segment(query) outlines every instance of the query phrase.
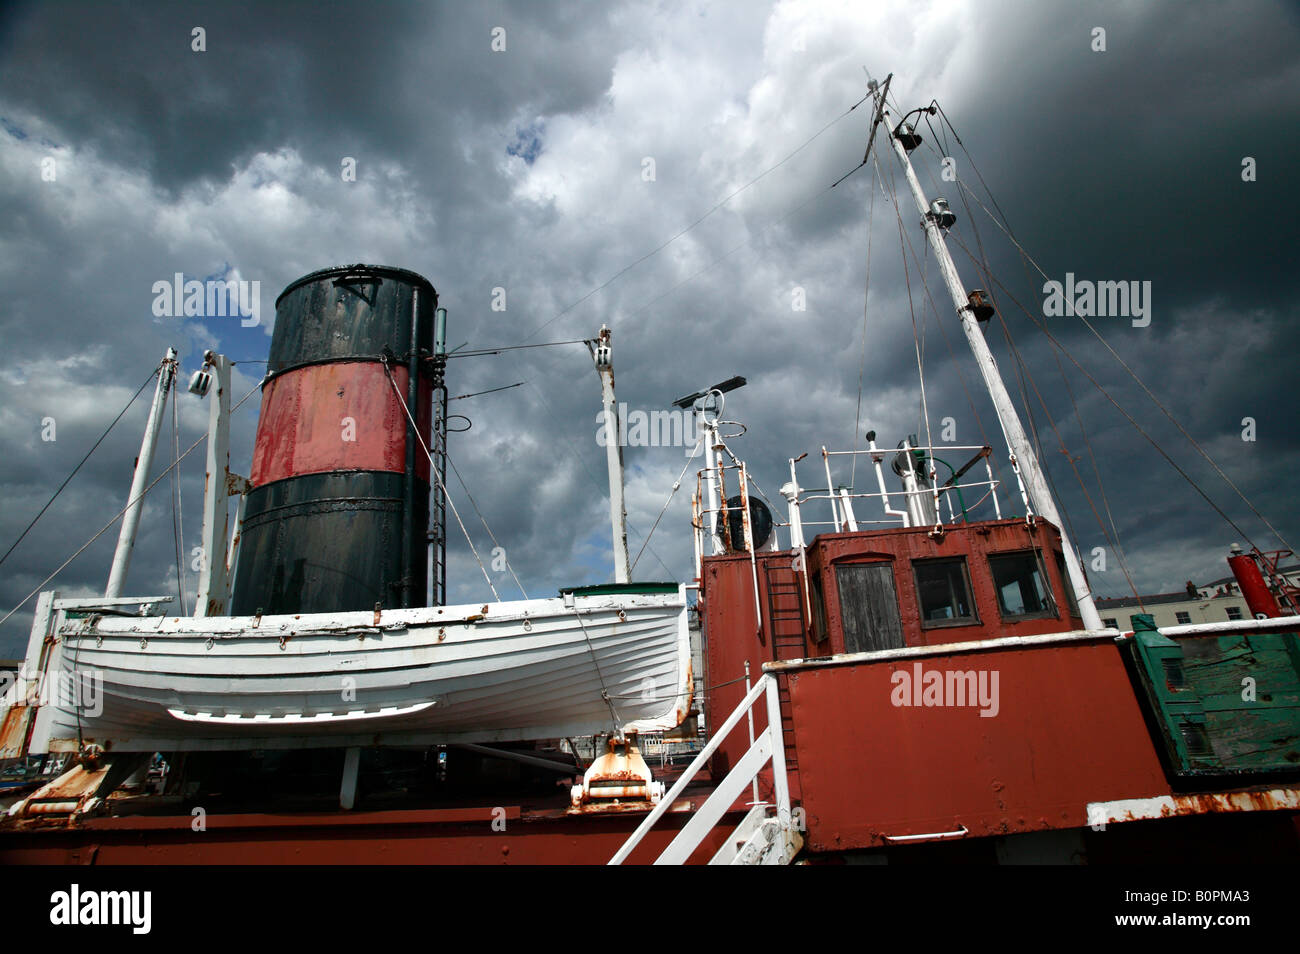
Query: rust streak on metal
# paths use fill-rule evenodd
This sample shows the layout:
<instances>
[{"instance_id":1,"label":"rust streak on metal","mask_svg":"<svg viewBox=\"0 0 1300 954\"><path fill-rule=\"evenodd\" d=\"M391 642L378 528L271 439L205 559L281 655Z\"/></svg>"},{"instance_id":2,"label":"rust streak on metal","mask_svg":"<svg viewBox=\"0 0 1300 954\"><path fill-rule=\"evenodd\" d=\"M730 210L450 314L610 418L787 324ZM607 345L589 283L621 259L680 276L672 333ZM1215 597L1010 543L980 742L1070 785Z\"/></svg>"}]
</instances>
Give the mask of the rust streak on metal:
<instances>
[{"instance_id":1,"label":"rust streak on metal","mask_svg":"<svg viewBox=\"0 0 1300 954\"><path fill-rule=\"evenodd\" d=\"M71 814L76 812L87 798L92 797L104 780L109 768L106 763L92 761L87 765L77 765L54 780L43 786L31 795L25 807L25 814Z\"/></svg>"},{"instance_id":2,"label":"rust streak on metal","mask_svg":"<svg viewBox=\"0 0 1300 954\"><path fill-rule=\"evenodd\" d=\"M693 702L694 685L693 660L688 660L685 681L688 690L683 697L679 695L680 703L675 710L675 715L679 725L687 720L691 713L691 706Z\"/></svg>"},{"instance_id":3,"label":"rust streak on metal","mask_svg":"<svg viewBox=\"0 0 1300 954\"><path fill-rule=\"evenodd\" d=\"M15 705L6 712L3 721L0 725L0 758L10 758L19 757L25 748L26 738L27 715L30 711L29 707L22 705Z\"/></svg>"},{"instance_id":4,"label":"rust streak on metal","mask_svg":"<svg viewBox=\"0 0 1300 954\"><path fill-rule=\"evenodd\" d=\"M1159 796L1152 798L1123 800L1101 804L1107 821L1122 822L1197 815L1266 811L1294 811L1300 808L1300 788L1259 788L1227 792Z\"/></svg>"}]
</instances>

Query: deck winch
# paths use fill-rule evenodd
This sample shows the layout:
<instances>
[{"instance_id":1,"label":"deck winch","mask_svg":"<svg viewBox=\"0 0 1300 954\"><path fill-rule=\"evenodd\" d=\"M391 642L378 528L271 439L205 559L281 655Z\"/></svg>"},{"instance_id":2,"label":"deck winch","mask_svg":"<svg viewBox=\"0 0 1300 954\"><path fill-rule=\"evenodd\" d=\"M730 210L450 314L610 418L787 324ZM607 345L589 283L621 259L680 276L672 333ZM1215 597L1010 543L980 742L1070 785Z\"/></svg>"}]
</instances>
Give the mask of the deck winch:
<instances>
[{"instance_id":1,"label":"deck winch","mask_svg":"<svg viewBox=\"0 0 1300 954\"><path fill-rule=\"evenodd\" d=\"M606 753L593 761L585 773L581 784L571 786L571 800L573 808L579 810L595 810L616 806L625 808L629 802L657 804L665 791L663 783L654 781L650 770L636 744L636 734L630 733L624 737L610 736L606 745Z\"/></svg>"}]
</instances>

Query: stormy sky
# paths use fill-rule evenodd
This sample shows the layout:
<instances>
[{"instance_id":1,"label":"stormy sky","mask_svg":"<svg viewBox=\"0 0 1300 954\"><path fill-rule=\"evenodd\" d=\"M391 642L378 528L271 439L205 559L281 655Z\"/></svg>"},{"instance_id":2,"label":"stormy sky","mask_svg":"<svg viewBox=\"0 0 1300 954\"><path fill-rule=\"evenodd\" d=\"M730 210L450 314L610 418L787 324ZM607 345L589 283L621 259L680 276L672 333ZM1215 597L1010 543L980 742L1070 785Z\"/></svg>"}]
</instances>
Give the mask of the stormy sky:
<instances>
[{"instance_id":1,"label":"stormy sky","mask_svg":"<svg viewBox=\"0 0 1300 954\"><path fill-rule=\"evenodd\" d=\"M1003 215L1023 247L1053 280L1150 282L1149 325L1118 315L1090 319L1095 329L1286 540L1300 539L1295 496L1300 440L1294 425L1296 200L1292 179L1300 144L1300 14L1286 2L716 2L700 3L10 3L0 15L0 551L7 550L172 345L188 377L209 347L236 359L235 400L261 380L279 291L310 270L358 262L403 266L429 277L450 315L449 345L466 350L592 337L604 322L613 328L619 399L643 413L735 373L749 379L726 408L749 432L731 443L773 501L798 453L804 486L823 486L819 448L851 449L873 428L884 446L924 430L917 353L922 352L928 421L937 442L947 417L953 444L992 444L1007 480L1006 450L894 158L887 152L831 190L862 159L870 120L865 83L893 72L892 113L939 103L913 158L926 193L945 196L958 217L949 245L967 286L989 288L1001 309L986 333L1013 394L1026 396L1045 462L1086 563L1113 521L1138 589L1154 593L1226 575L1227 545L1245 541L1100 393L1090 374L1250 538L1266 550L1282 546L1077 316L1044 317L1043 281L974 199ZM526 382L523 386L452 403L474 426L451 440L452 459L530 596L611 576L604 451L596 442L600 386L585 347L570 345L451 360L452 395ZM147 389L0 569L0 616L10 611L123 507L151 391ZM175 276L260 282L260 320L154 314L154 284ZM635 556L687 458L680 446L626 449L630 546ZM126 591L176 593L176 555L169 481L150 494ZM689 578L692 468L635 570L639 579ZM70 595L103 592L117 528L110 529L46 586ZM180 465L184 556L200 543L203 447ZM449 579L453 603L490 595L461 535L452 527ZM233 419L232 468L247 474L259 402L254 395ZM178 416L182 451L205 432L208 404L182 391ZM30 601L0 626L0 656L21 655L31 617ZM1115 554L1090 579L1102 597L1129 592ZM492 545L454 476L449 490L485 558ZM170 408L153 473L173 460ZM503 598L519 595L508 573L488 568ZM1087 374L1048 344L1044 324Z\"/></svg>"}]
</instances>

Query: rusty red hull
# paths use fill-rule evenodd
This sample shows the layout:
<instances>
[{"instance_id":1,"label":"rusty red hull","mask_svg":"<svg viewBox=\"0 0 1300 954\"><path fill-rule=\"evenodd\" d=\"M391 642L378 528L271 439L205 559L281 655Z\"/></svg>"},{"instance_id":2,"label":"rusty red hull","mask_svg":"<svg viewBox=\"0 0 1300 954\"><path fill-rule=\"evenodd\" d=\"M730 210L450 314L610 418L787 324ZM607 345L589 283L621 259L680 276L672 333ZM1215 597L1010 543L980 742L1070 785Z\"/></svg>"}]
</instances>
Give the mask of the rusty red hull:
<instances>
[{"instance_id":1,"label":"rusty red hull","mask_svg":"<svg viewBox=\"0 0 1300 954\"><path fill-rule=\"evenodd\" d=\"M207 816L204 830L195 831L192 817L84 819L74 828L7 831L0 841L0 864L184 864L207 865L296 864L477 864L578 865L605 864L625 842L645 813L572 817L559 813L536 817L515 807L486 807L390 812ZM629 863L648 864L665 848L690 815L670 812L638 847ZM739 819L733 817L713 831L691 858L691 863L705 863L716 852Z\"/></svg>"},{"instance_id":2,"label":"rusty red hull","mask_svg":"<svg viewBox=\"0 0 1300 954\"><path fill-rule=\"evenodd\" d=\"M1088 804L1171 793L1117 647L1108 640L1089 644L952 655L792 671L788 676L810 850L829 851L899 844L916 837L966 831L972 837L1089 826ZM915 695L919 668L923 694L928 674L967 673L989 673L983 684L997 686L991 705L952 704L947 678L937 705Z\"/></svg>"}]
</instances>

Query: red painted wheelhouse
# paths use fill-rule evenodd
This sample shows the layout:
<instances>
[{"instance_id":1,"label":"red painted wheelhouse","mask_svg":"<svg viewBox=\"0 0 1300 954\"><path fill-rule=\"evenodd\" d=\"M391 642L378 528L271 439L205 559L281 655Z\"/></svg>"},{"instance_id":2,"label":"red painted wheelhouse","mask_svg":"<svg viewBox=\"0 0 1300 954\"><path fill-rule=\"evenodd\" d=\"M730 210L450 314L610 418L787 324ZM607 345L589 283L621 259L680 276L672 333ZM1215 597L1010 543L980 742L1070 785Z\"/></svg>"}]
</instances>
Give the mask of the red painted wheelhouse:
<instances>
[{"instance_id":1,"label":"red painted wheelhouse","mask_svg":"<svg viewBox=\"0 0 1300 954\"><path fill-rule=\"evenodd\" d=\"M1047 522L1010 519L957 525L949 528L907 528L822 534L803 550L766 551L755 555L755 571L747 553L706 557L702 564L700 615L706 639L709 684L721 686L708 696L705 718L711 726L741 701L745 687L732 681L744 675L746 661L755 675L763 663L927 647L1083 630L1082 622L1065 579L1059 533ZM752 594L756 576L759 589L758 614Z\"/></svg>"},{"instance_id":2,"label":"red painted wheelhouse","mask_svg":"<svg viewBox=\"0 0 1300 954\"><path fill-rule=\"evenodd\" d=\"M703 471L696 524L703 551L712 539L721 552L700 557L699 606L706 655L706 723L711 731L743 701L751 682L774 679L780 701L781 737L791 805L806 859L941 857L1012 861L1137 860L1153 850L1164 853L1207 817L1263 835L1280 857L1292 856L1300 843L1294 810L1300 803L1294 767L1222 763L1199 773L1181 762L1164 724L1171 710L1154 694L1142 647L1145 630L1086 629L1081 617L1056 526L1038 516L934 523L910 524L910 510L893 511L901 524L882 529L847 529L862 498L878 497L890 511L890 494L853 494L849 488L806 491L793 480L781 491L790 504L790 548L764 547L767 516L745 493L709 508L711 480L722 486L731 471L750 487L745 465L715 435L713 466ZM712 765L714 779L728 775L768 726L766 714L755 707L751 732L735 731L718 746ZM801 545L802 507L814 499L834 503L830 530ZM1223 647L1190 633L1180 650L1209 668L1224 666ZM1259 652L1294 653L1295 636L1275 632L1246 636ZM956 497L962 486L919 486L905 475L901 499ZM773 803L780 799L770 768L758 773L758 800ZM1116 822L1200 816L1170 827L1127 826L1117 835ZM1295 708L1288 707L1276 729L1295 751ZM935 451L906 445L922 476ZM1214 730L1267 735L1272 729L1239 723ZM1284 658L1279 676L1296 681ZM754 801L747 791L733 808ZM872 446L875 465L887 457Z\"/></svg>"}]
</instances>

